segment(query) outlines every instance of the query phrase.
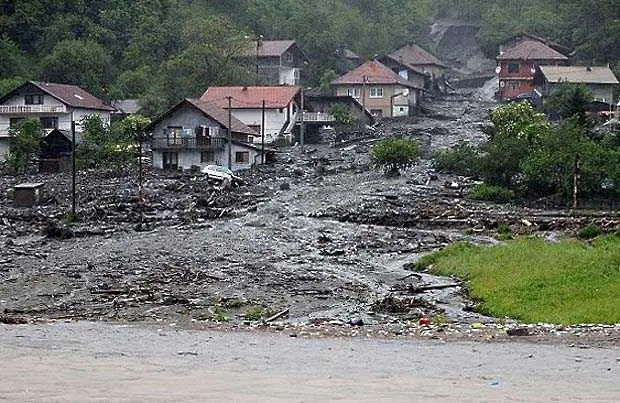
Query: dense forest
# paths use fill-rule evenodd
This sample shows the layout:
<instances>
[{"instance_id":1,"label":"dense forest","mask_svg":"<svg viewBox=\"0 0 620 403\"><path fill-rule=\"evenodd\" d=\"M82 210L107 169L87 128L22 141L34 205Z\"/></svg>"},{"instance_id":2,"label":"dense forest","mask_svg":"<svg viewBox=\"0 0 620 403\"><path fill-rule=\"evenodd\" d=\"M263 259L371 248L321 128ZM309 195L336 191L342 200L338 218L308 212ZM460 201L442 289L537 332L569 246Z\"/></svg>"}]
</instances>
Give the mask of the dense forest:
<instances>
[{"instance_id":1,"label":"dense forest","mask_svg":"<svg viewBox=\"0 0 620 403\"><path fill-rule=\"evenodd\" d=\"M416 42L433 49L427 39L432 22L440 19L480 25L478 40L489 57L495 57L498 43L515 33L528 32L548 37L575 50L577 57L586 62L609 63L618 71L620 66L620 9L616 0L501 0L384 0L380 2L365 0L133 0L0 0L0 92L4 93L27 79L77 84L103 99L140 98L147 113L155 113L183 97L197 96L209 85L243 84L251 82L251 69L234 57L249 39L261 35L268 39L296 39L311 61L303 78L308 85L317 85L325 71L338 69L338 49L350 48L365 58L391 51L409 42Z\"/></svg>"}]
</instances>

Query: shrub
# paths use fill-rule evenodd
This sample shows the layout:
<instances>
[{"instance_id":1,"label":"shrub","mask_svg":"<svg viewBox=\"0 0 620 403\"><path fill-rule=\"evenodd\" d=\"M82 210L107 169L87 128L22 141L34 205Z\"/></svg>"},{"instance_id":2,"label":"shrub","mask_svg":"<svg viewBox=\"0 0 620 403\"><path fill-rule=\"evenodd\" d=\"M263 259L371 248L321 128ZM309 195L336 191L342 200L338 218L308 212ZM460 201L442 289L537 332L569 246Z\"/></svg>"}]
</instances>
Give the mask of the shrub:
<instances>
[{"instance_id":1,"label":"shrub","mask_svg":"<svg viewBox=\"0 0 620 403\"><path fill-rule=\"evenodd\" d=\"M475 147L463 142L461 142L450 149L436 152L432 154L433 166L438 172L451 173L466 176L474 176L477 174L476 169L478 161L478 154Z\"/></svg>"},{"instance_id":2,"label":"shrub","mask_svg":"<svg viewBox=\"0 0 620 403\"><path fill-rule=\"evenodd\" d=\"M478 200L493 201L503 203L508 202L514 199L515 195L514 191L505 188L500 186L496 186L488 185L483 183L475 186L472 188L471 195L472 198Z\"/></svg>"},{"instance_id":3,"label":"shrub","mask_svg":"<svg viewBox=\"0 0 620 403\"><path fill-rule=\"evenodd\" d=\"M419 147L418 143L408 138L388 137L379 141L372 147L371 151L373 163L378 166L384 167L389 175L398 175L400 170L414 163L417 159L419 155Z\"/></svg>"},{"instance_id":4,"label":"shrub","mask_svg":"<svg viewBox=\"0 0 620 403\"><path fill-rule=\"evenodd\" d=\"M600 228L596 225L591 223L579 230L577 236L581 239L592 239L602 234L602 232Z\"/></svg>"}]
</instances>

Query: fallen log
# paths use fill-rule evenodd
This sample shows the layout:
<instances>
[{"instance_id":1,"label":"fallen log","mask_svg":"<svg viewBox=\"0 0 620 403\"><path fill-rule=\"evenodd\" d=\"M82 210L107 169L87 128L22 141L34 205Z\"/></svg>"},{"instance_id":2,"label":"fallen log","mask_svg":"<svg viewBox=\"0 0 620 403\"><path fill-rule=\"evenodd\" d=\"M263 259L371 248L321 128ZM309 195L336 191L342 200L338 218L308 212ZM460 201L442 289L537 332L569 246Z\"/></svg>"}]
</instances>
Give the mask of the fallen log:
<instances>
[{"instance_id":1,"label":"fallen log","mask_svg":"<svg viewBox=\"0 0 620 403\"><path fill-rule=\"evenodd\" d=\"M428 291L433 290L443 289L457 287L461 285L460 283L451 283L449 284L430 285L426 286L419 286L417 287L410 284L406 287L407 291L414 294Z\"/></svg>"},{"instance_id":2,"label":"fallen log","mask_svg":"<svg viewBox=\"0 0 620 403\"><path fill-rule=\"evenodd\" d=\"M279 312L272 316L266 319L265 318L265 323L268 323L273 321L289 313L289 308Z\"/></svg>"}]
</instances>

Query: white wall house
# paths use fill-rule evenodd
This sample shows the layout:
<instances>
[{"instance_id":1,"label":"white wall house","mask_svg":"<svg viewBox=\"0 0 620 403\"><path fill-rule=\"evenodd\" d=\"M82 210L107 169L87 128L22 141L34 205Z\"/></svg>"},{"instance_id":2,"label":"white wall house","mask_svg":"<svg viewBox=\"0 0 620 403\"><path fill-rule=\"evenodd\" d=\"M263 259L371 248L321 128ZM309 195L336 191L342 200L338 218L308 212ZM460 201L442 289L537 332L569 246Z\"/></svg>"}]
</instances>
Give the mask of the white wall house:
<instances>
[{"instance_id":1,"label":"white wall house","mask_svg":"<svg viewBox=\"0 0 620 403\"><path fill-rule=\"evenodd\" d=\"M273 143L280 136L286 141L292 140L296 117L299 109L298 105L301 95L301 87L293 86L280 86L266 87L209 87L200 99L215 104L224 109L228 109L229 99L233 116L254 130L260 136L254 140L261 143L263 115L262 105L265 100L264 123L265 144Z\"/></svg>"},{"instance_id":2,"label":"white wall house","mask_svg":"<svg viewBox=\"0 0 620 403\"><path fill-rule=\"evenodd\" d=\"M24 119L33 118L39 119L44 132L49 132L55 129L70 131L72 121L76 121L76 133L82 133L82 127L79 121L86 116L97 115L107 125L110 121L110 114L114 108L104 104L104 102L77 86L64 84L48 83L29 81L0 98L0 160L4 160L10 138L8 130Z\"/></svg>"},{"instance_id":3,"label":"white wall house","mask_svg":"<svg viewBox=\"0 0 620 403\"><path fill-rule=\"evenodd\" d=\"M185 99L151 122L146 130L152 134L151 146L153 155L152 159L153 167L160 169L189 169L195 166L203 168L208 165L216 165L229 166L229 146L231 159L230 164L232 170L247 169L262 162L260 145L253 144L257 136L253 130L234 117L231 117L231 125L232 145L228 141L228 112L214 104L194 99Z\"/></svg>"}]
</instances>

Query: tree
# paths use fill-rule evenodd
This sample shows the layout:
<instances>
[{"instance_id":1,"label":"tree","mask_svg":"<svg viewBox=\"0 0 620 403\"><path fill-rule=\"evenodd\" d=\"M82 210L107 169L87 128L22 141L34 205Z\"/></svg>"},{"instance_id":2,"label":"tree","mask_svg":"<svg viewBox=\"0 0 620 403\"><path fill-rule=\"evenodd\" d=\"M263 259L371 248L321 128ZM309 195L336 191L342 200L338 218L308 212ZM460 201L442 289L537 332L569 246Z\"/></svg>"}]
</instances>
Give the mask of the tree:
<instances>
[{"instance_id":1,"label":"tree","mask_svg":"<svg viewBox=\"0 0 620 403\"><path fill-rule=\"evenodd\" d=\"M587 126L586 107L587 103L591 101L593 97L590 91L583 85L567 85L562 86L548 97L545 103L545 109L550 114L558 117L563 120L571 118L575 118L577 123L583 126Z\"/></svg>"},{"instance_id":2,"label":"tree","mask_svg":"<svg viewBox=\"0 0 620 403\"><path fill-rule=\"evenodd\" d=\"M79 85L96 96L100 97L104 96L113 75L113 67L110 56L105 48L96 42L89 40L62 40L55 46L51 54L44 58L42 64L42 77L48 81Z\"/></svg>"},{"instance_id":3,"label":"tree","mask_svg":"<svg viewBox=\"0 0 620 403\"><path fill-rule=\"evenodd\" d=\"M387 174L391 176L398 176L401 170L413 164L419 156L419 148L418 143L410 139L397 137L388 137L377 142L371 149L372 160L375 165L383 167L387 170Z\"/></svg>"},{"instance_id":4,"label":"tree","mask_svg":"<svg viewBox=\"0 0 620 403\"><path fill-rule=\"evenodd\" d=\"M337 79L338 78L338 74L333 70L329 69L325 71L321 77L320 82L320 87L322 92L327 94L331 93L332 89L331 86L331 82Z\"/></svg>"},{"instance_id":5,"label":"tree","mask_svg":"<svg viewBox=\"0 0 620 403\"><path fill-rule=\"evenodd\" d=\"M521 165L524 160L537 145L542 137L546 134L550 127L544 114L537 113L527 101L518 103L512 103L496 109L491 112L491 120L494 126L490 133L488 142L481 147L481 155L479 161L480 175L487 184L505 187L515 190L520 186L519 182L522 172Z\"/></svg>"},{"instance_id":6,"label":"tree","mask_svg":"<svg viewBox=\"0 0 620 403\"><path fill-rule=\"evenodd\" d=\"M25 119L16 126L9 129L10 141L9 146L9 150L5 158L7 166L14 172L18 174L24 172L26 168L38 154L40 149L41 129L41 125L39 119Z\"/></svg>"},{"instance_id":7,"label":"tree","mask_svg":"<svg viewBox=\"0 0 620 403\"><path fill-rule=\"evenodd\" d=\"M573 207L576 207L578 195L592 195L604 193L606 187L610 188L608 193L620 193L620 180L616 166L620 163L620 147L608 147L590 137L586 128L579 122L578 118L574 116L551 130L547 134L541 141L540 147L534 150L524 161L522 165L528 190L533 195L538 196L548 194L561 194L565 200L573 199Z\"/></svg>"}]
</instances>

